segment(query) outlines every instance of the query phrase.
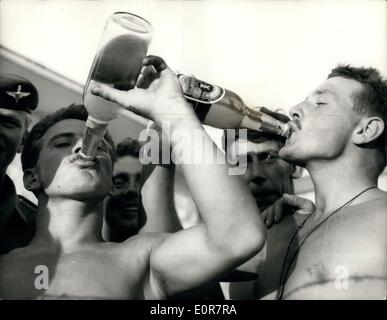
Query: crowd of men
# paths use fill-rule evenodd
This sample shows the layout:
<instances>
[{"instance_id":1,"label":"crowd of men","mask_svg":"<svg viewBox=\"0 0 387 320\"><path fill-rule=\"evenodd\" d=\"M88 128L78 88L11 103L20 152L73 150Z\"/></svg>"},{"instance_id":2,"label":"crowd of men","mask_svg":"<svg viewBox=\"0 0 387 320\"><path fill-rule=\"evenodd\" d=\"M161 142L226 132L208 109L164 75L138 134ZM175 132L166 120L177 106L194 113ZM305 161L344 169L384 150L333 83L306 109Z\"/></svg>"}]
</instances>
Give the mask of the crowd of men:
<instances>
[{"instance_id":1,"label":"crowd of men","mask_svg":"<svg viewBox=\"0 0 387 320\"><path fill-rule=\"evenodd\" d=\"M153 142L173 153L177 145L188 153L201 155L202 163L178 162L200 217L198 225L183 228L174 204L175 163L141 163L142 144L127 137L116 146L108 132L101 142L94 161L85 161L78 157L88 112L84 106L75 104L54 111L30 128L30 115L38 106L38 92L30 81L18 75L0 74L0 299L222 299L226 296L233 299L384 299L387 294L387 194L378 188L378 179L386 166L386 131L387 83L375 68L339 66L332 70L325 81L300 103L290 109L290 118L280 113L266 110L270 115L289 124L292 133L287 139L248 130L246 139L224 140L224 150L234 158L244 156L247 160L243 175L229 175L230 163L212 159L218 150L182 93L179 80L160 57L150 56L143 60L145 81L135 90L121 91L102 85L94 87L93 94L114 102L154 121L152 128L160 138ZM6 173L17 152L21 152L24 187L36 195L37 205L16 194L14 184ZM294 195L293 179L300 176L302 168L308 171L314 185L315 203ZM172 137L180 130L200 132L209 150L197 145L186 135L177 140ZM167 121L170 132L163 131ZM231 154L244 149L245 154ZM229 284L221 290L220 282Z\"/></svg>"}]
</instances>

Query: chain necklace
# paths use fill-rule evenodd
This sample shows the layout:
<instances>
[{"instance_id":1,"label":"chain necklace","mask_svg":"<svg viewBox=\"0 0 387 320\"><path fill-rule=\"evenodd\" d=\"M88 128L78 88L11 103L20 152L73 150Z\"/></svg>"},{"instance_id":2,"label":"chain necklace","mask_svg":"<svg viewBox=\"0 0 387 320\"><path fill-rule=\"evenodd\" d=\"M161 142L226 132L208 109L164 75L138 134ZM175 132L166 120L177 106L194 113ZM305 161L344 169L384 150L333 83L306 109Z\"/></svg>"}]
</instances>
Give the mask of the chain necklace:
<instances>
[{"instance_id":1,"label":"chain necklace","mask_svg":"<svg viewBox=\"0 0 387 320\"><path fill-rule=\"evenodd\" d=\"M291 266L299 251L302 246L312 233L327 221L331 217L344 208L367 191L372 189L377 188L377 186L373 186L365 189L339 207L339 208L335 210L330 214L323 220L318 224L307 234L299 245L295 250L293 255L290 258L290 248L294 240L298 234L298 231L304 226L307 221L314 214L311 214L304 220L295 233L292 237L287 248L284 260L281 271L279 288L276 295L276 300L281 300L283 295L285 285ZM287 268L285 268L287 261Z\"/></svg>"}]
</instances>

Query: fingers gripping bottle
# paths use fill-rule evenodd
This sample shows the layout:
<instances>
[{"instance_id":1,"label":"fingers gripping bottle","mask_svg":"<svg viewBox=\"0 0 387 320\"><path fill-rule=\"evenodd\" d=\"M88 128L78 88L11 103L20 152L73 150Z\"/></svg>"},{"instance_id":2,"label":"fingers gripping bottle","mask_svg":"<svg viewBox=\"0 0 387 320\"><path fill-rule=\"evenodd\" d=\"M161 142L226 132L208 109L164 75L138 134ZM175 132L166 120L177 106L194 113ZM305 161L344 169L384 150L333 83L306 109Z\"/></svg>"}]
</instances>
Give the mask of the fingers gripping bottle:
<instances>
[{"instance_id":1,"label":"fingers gripping bottle","mask_svg":"<svg viewBox=\"0 0 387 320\"><path fill-rule=\"evenodd\" d=\"M178 73L177 76L180 80L185 98L191 103L195 111L201 122L207 125L219 128L228 128L233 129L243 128L270 133L285 137L289 136L289 125L276 119L264 112L260 111L260 108L256 109L252 109L246 106L242 99L235 93L229 90L199 80L192 76Z\"/></svg>"}]
</instances>

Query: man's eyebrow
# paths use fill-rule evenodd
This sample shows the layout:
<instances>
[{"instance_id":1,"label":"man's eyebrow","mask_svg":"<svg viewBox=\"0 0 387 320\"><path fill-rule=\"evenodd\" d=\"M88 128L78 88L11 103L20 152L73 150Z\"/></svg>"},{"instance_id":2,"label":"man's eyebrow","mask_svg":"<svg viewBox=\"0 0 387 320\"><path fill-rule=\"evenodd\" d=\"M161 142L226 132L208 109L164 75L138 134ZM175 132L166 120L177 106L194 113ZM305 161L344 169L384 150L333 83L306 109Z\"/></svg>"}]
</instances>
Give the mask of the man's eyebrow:
<instances>
[{"instance_id":1,"label":"man's eyebrow","mask_svg":"<svg viewBox=\"0 0 387 320\"><path fill-rule=\"evenodd\" d=\"M336 94L333 90L327 89L317 89L308 96L304 98L306 102L307 100L310 95L316 94L319 95L328 93L329 94L335 98L335 99L337 98Z\"/></svg>"},{"instance_id":2,"label":"man's eyebrow","mask_svg":"<svg viewBox=\"0 0 387 320\"><path fill-rule=\"evenodd\" d=\"M324 89L320 90L316 90L315 93L321 95L319 94L323 94L327 93L335 97L336 97L336 93L333 91L329 89Z\"/></svg>"}]
</instances>

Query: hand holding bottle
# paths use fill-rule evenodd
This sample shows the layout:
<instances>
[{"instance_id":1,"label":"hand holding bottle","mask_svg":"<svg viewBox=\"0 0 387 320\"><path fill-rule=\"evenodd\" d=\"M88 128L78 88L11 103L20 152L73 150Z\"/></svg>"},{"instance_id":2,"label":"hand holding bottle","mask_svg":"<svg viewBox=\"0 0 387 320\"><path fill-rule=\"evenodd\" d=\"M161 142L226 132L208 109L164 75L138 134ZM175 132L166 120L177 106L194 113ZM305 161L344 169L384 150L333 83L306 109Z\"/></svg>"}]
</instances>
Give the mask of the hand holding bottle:
<instances>
[{"instance_id":1,"label":"hand holding bottle","mask_svg":"<svg viewBox=\"0 0 387 320\"><path fill-rule=\"evenodd\" d=\"M163 120L170 120L168 121L178 120L182 117L196 117L191 107L186 101L183 95L180 83L173 71L167 66L163 59L157 56L148 56L142 61L145 67L142 75L139 80L137 88L127 91L118 90L106 85L100 84L91 89L92 94L97 95L107 100L117 103L127 110L131 111L142 116L155 121L160 125Z\"/></svg>"}]
</instances>

